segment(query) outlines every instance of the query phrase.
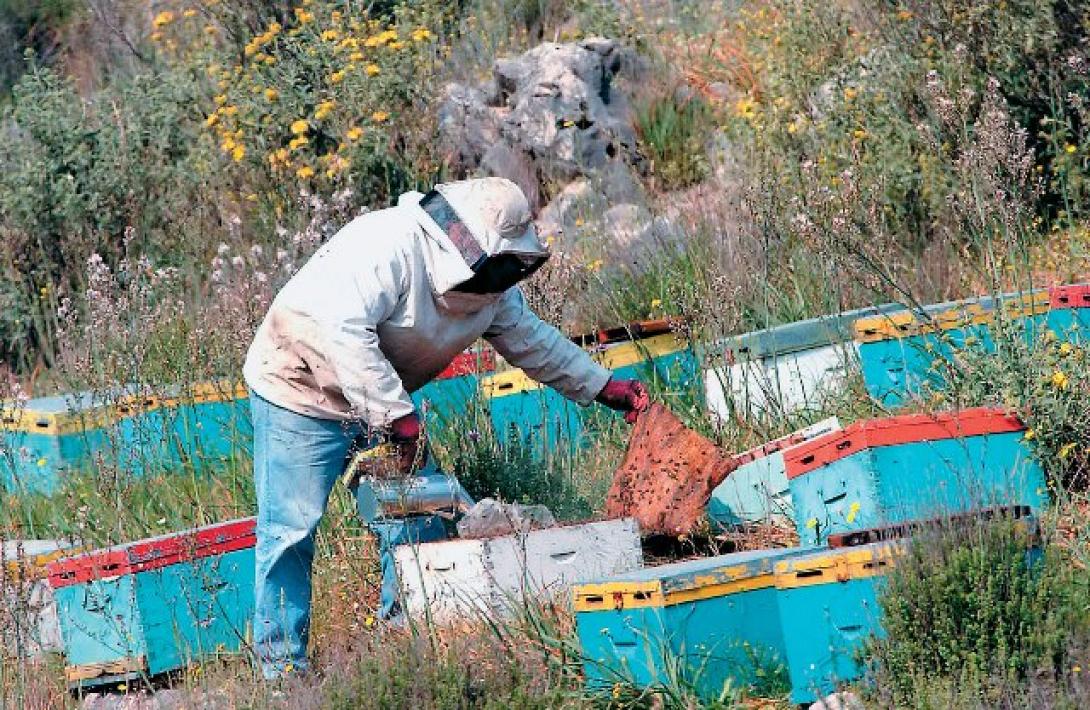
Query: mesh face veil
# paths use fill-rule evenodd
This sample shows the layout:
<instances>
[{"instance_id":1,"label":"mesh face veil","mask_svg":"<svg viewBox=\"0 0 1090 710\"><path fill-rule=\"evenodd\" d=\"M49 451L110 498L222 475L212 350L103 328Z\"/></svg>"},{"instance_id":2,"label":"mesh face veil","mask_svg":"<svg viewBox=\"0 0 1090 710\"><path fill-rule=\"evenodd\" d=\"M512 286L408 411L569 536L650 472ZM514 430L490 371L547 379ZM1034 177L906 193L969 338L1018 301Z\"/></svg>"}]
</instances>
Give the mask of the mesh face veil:
<instances>
[{"instance_id":1,"label":"mesh face veil","mask_svg":"<svg viewBox=\"0 0 1090 710\"><path fill-rule=\"evenodd\" d=\"M448 237L474 275L468 280L456 286L451 290L481 294L503 292L528 277L548 260L548 255L530 255L514 253L487 254L469 228L442 194L432 189L420 202L420 206Z\"/></svg>"}]
</instances>

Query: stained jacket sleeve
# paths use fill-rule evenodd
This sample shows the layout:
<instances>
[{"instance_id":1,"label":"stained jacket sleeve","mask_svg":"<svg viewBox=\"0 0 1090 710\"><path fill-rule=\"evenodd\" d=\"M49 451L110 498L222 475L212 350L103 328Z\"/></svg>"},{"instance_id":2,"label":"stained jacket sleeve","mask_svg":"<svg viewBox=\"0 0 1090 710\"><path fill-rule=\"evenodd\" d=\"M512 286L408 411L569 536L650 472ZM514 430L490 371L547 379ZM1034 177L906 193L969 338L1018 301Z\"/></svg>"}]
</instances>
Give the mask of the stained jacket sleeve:
<instances>
[{"instance_id":1,"label":"stained jacket sleeve","mask_svg":"<svg viewBox=\"0 0 1090 710\"><path fill-rule=\"evenodd\" d=\"M508 362L522 369L532 378L555 389L566 397L582 405L590 404L610 379L611 372L597 363L583 350L556 329L542 321L529 307L520 289L512 287L501 299L494 319L484 336Z\"/></svg>"},{"instance_id":2,"label":"stained jacket sleeve","mask_svg":"<svg viewBox=\"0 0 1090 710\"><path fill-rule=\"evenodd\" d=\"M412 413L415 407L397 372L379 347L378 326L392 315L407 290L407 265L404 255L391 245L392 240L376 240L374 248L361 255L362 262L354 265L355 277L348 292L334 295L321 310L322 319L319 323L326 349L325 357L334 370L345 397L357 416L371 427L384 428L397 418Z\"/></svg>"}]
</instances>

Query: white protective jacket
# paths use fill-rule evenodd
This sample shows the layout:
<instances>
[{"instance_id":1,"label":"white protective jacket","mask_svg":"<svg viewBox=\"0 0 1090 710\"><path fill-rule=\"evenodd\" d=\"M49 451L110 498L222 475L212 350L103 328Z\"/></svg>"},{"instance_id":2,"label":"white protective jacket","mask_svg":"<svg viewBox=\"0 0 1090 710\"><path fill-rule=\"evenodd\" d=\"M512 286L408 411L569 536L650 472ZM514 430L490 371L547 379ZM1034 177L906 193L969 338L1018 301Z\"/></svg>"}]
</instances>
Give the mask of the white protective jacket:
<instances>
[{"instance_id":1,"label":"white protective jacket","mask_svg":"<svg viewBox=\"0 0 1090 710\"><path fill-rule=\"evenodd\" d=\"M612 375L556 329L540 320L529 308L518 286L499 294L469 294L450 290L474 274L447 236L418 205L421 193L406 193L395 207L370 213L353 220L322 246L279 292L257 332L246 359L243 376L251 389L266 400L300 414L324 419L357 420L378 429L415 410L409 394L428 383L458 355L482 335L509 362L578 403L590 404ZM485 253L547 254L534 232L525 197L513 183L496 177L442 185L437 188L467 225Z\"/></svg>"}]
</instances>

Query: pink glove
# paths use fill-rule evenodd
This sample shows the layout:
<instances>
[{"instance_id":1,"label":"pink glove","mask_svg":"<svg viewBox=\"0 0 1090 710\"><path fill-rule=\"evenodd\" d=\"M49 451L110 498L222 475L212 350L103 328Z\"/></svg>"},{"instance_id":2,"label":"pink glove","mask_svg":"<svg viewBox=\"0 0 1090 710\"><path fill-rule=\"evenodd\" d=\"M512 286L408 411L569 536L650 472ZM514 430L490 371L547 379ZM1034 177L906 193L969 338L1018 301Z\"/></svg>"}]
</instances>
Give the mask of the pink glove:
<instances>
[{"instance_id":1,"label":"pink glove","mask_svg":"<svg viewBox=\"0 0 1090 710\"><path fill-rule=\"evenodd\" d=\"M597 396L596 401L612 409L625 412L625 421L630 424L635 423L638 414L648 408L650 404L648 392L642 382L635 380L621 380L611 379Z\"/></svg>"},{"instance_id":2,"label":"pink glove","mask_svg":"<svg viewBox=\"0 0 1090 710\"><path fill-rule=\"evenodd\" d=\"M420 420L415 412L394 420L390 426L390 442L397 447L398 455L397 469L404 475L408 475L423 466L426 461L427 451L424 440L424 434Z\"/></svg>"}]
</instances>

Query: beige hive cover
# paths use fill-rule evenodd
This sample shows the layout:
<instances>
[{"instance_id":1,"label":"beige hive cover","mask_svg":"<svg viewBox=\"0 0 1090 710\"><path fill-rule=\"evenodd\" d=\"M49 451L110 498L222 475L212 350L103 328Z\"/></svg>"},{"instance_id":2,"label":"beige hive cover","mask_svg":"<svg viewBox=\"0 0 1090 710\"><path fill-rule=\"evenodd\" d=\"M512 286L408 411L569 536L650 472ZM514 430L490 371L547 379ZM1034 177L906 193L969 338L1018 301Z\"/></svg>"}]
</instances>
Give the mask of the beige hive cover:
<instances>
[{"instance_id":1,"label":"beige hive cover","mask_svg":"<svg viewBox=\"0 0 1090 710\"><path fill-rule=\"evenodd\" d=\"M605 506L609 517L636 517L643 534L686 535L702 520L713 489L736 468L736 463L708 439L689 429L669 409L654 403L648 410L640 414L632 434L624 460L615 473Z\"/></svg>"}]
</instances>

